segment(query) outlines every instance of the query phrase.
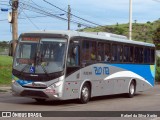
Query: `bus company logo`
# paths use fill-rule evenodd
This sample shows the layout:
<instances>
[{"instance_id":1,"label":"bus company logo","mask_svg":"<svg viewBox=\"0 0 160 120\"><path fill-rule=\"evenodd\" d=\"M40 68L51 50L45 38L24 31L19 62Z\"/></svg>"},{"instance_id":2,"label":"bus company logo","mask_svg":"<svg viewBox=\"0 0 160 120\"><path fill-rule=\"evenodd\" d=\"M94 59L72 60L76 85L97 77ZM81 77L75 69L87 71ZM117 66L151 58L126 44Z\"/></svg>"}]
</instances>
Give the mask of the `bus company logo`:
<instances>
[{"instance_id":1,"label":"bus company logo","mask_svg":"<svg viewBox=\"0 0 160 120\"><path fill-rule=\"evenodd\" d=\"M11 114L11 112L2 112L2 117L12 117Z\"/></svg>"},{"instance_id":2,"label":"bus company logo","mask_svg":"<svg viewBox=\"0 0 160 120\"><path fill-rule=\"evenodd\" d=\"M109 67L94 67L95 73L95 75L109 75Z\"/></svg>"}]
</instances>

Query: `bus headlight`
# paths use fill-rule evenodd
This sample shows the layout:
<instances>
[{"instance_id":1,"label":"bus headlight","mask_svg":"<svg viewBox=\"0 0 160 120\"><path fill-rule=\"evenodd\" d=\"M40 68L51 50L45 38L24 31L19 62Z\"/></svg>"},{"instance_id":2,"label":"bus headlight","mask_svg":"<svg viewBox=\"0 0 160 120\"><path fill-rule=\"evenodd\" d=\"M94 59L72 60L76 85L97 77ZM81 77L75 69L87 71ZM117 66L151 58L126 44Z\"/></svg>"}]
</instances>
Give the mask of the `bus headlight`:
<instances>
[{"instance_id":1,"label":"bus headlight","mask_svg":"<svg viewBox=\"0 0 160 120\"><path fill-rule=\"evenodd\" d=\"M12 83L15 83L17 81L13 79L12 78Z\"/></svg>"},{"instance_id":2,"label":"bus headlight","mask_svg":"<svg viewBox=\"0 0 160 120\"><path fill-rule=\"evenodd\" d=\"M59 82L54 83L54 87L59 87L62 83L62 81L57 81Z\"/></svg>"},{"instance_id":3,"label":"bus headlight","mask_svg":"<svg viewBox=\"0 0 160 120\"><path fill-rule=\"evenodd\" d=\"M20 84L14 79L12 79L12 84L17 85L15 86L20 86Z\"/></svg>"}]
</instances>

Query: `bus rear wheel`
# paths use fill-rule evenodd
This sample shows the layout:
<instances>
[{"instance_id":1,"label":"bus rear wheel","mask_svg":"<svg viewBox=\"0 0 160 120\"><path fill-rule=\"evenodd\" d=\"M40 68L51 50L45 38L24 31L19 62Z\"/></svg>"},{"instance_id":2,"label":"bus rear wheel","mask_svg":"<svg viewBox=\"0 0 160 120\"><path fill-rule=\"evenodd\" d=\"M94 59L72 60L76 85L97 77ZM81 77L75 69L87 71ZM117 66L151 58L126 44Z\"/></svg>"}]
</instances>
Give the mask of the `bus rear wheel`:
<instances>
[{"instance_id":1,"label":"bus rear wheel","mask_svg":"<svg viewBox=\"0 0 160 120\"><path fill-rule=\"evenodd\" d=\"M129 88L129 92L128 92L127 96L130 98L134 97L136 90L136 85L134 81L131 81Z\"/></svg>"},{"instance_id":2,"label":"bus rear wheel","mask_svg":"<svg viewBox=\"0 0 160 120\"><path fill-rule=\"evenodd\" d=\"M82 87L81 91L80 102L80 103L84 104L88 102L90 98L91 94L90 85L87 83L85 83Z\"/></svg>"}]
</instances>

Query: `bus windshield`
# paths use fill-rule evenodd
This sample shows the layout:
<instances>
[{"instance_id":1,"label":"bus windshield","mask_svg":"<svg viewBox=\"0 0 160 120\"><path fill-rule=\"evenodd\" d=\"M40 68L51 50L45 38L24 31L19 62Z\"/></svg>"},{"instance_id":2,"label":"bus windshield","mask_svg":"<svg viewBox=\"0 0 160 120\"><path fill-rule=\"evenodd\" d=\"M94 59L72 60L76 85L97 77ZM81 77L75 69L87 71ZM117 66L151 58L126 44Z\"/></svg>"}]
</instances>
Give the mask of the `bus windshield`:
<instances>
[{"instance_id":1,"label":"bus windshield","mask_svg":"<svg viewBox=\"0 0 160 120\"><path fill-rule=\"evenodd\" d=\"M30 41L25 40L27 39L20 38L20 41L17 47L14 62L13 69L17 70L18 71L26 73L39 74L49 74L51 73L63 71L64 65L65 52L67 40L66 39L54 38L44 38L37 40L35 38L34 42L31 38Z\"/></svg>"}]
</instances>

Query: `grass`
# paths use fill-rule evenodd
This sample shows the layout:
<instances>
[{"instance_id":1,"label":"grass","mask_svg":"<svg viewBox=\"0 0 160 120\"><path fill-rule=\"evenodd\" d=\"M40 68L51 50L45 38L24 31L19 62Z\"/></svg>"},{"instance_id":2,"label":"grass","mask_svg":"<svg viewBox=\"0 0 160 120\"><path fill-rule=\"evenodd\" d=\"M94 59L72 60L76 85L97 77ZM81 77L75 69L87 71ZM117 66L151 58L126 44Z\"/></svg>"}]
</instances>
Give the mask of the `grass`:
<instances>
[{"instance_id":1,"label":"grass","mask_svg":"<svg viewBox=\"0 0 160 120\"><path fill-rule=\"evenodd\" d=\"M0 85L10 85L11 84L11 80L12 72L11 74L12 68L12 57L0 55Z\"/></svg>"}]
</instances>

